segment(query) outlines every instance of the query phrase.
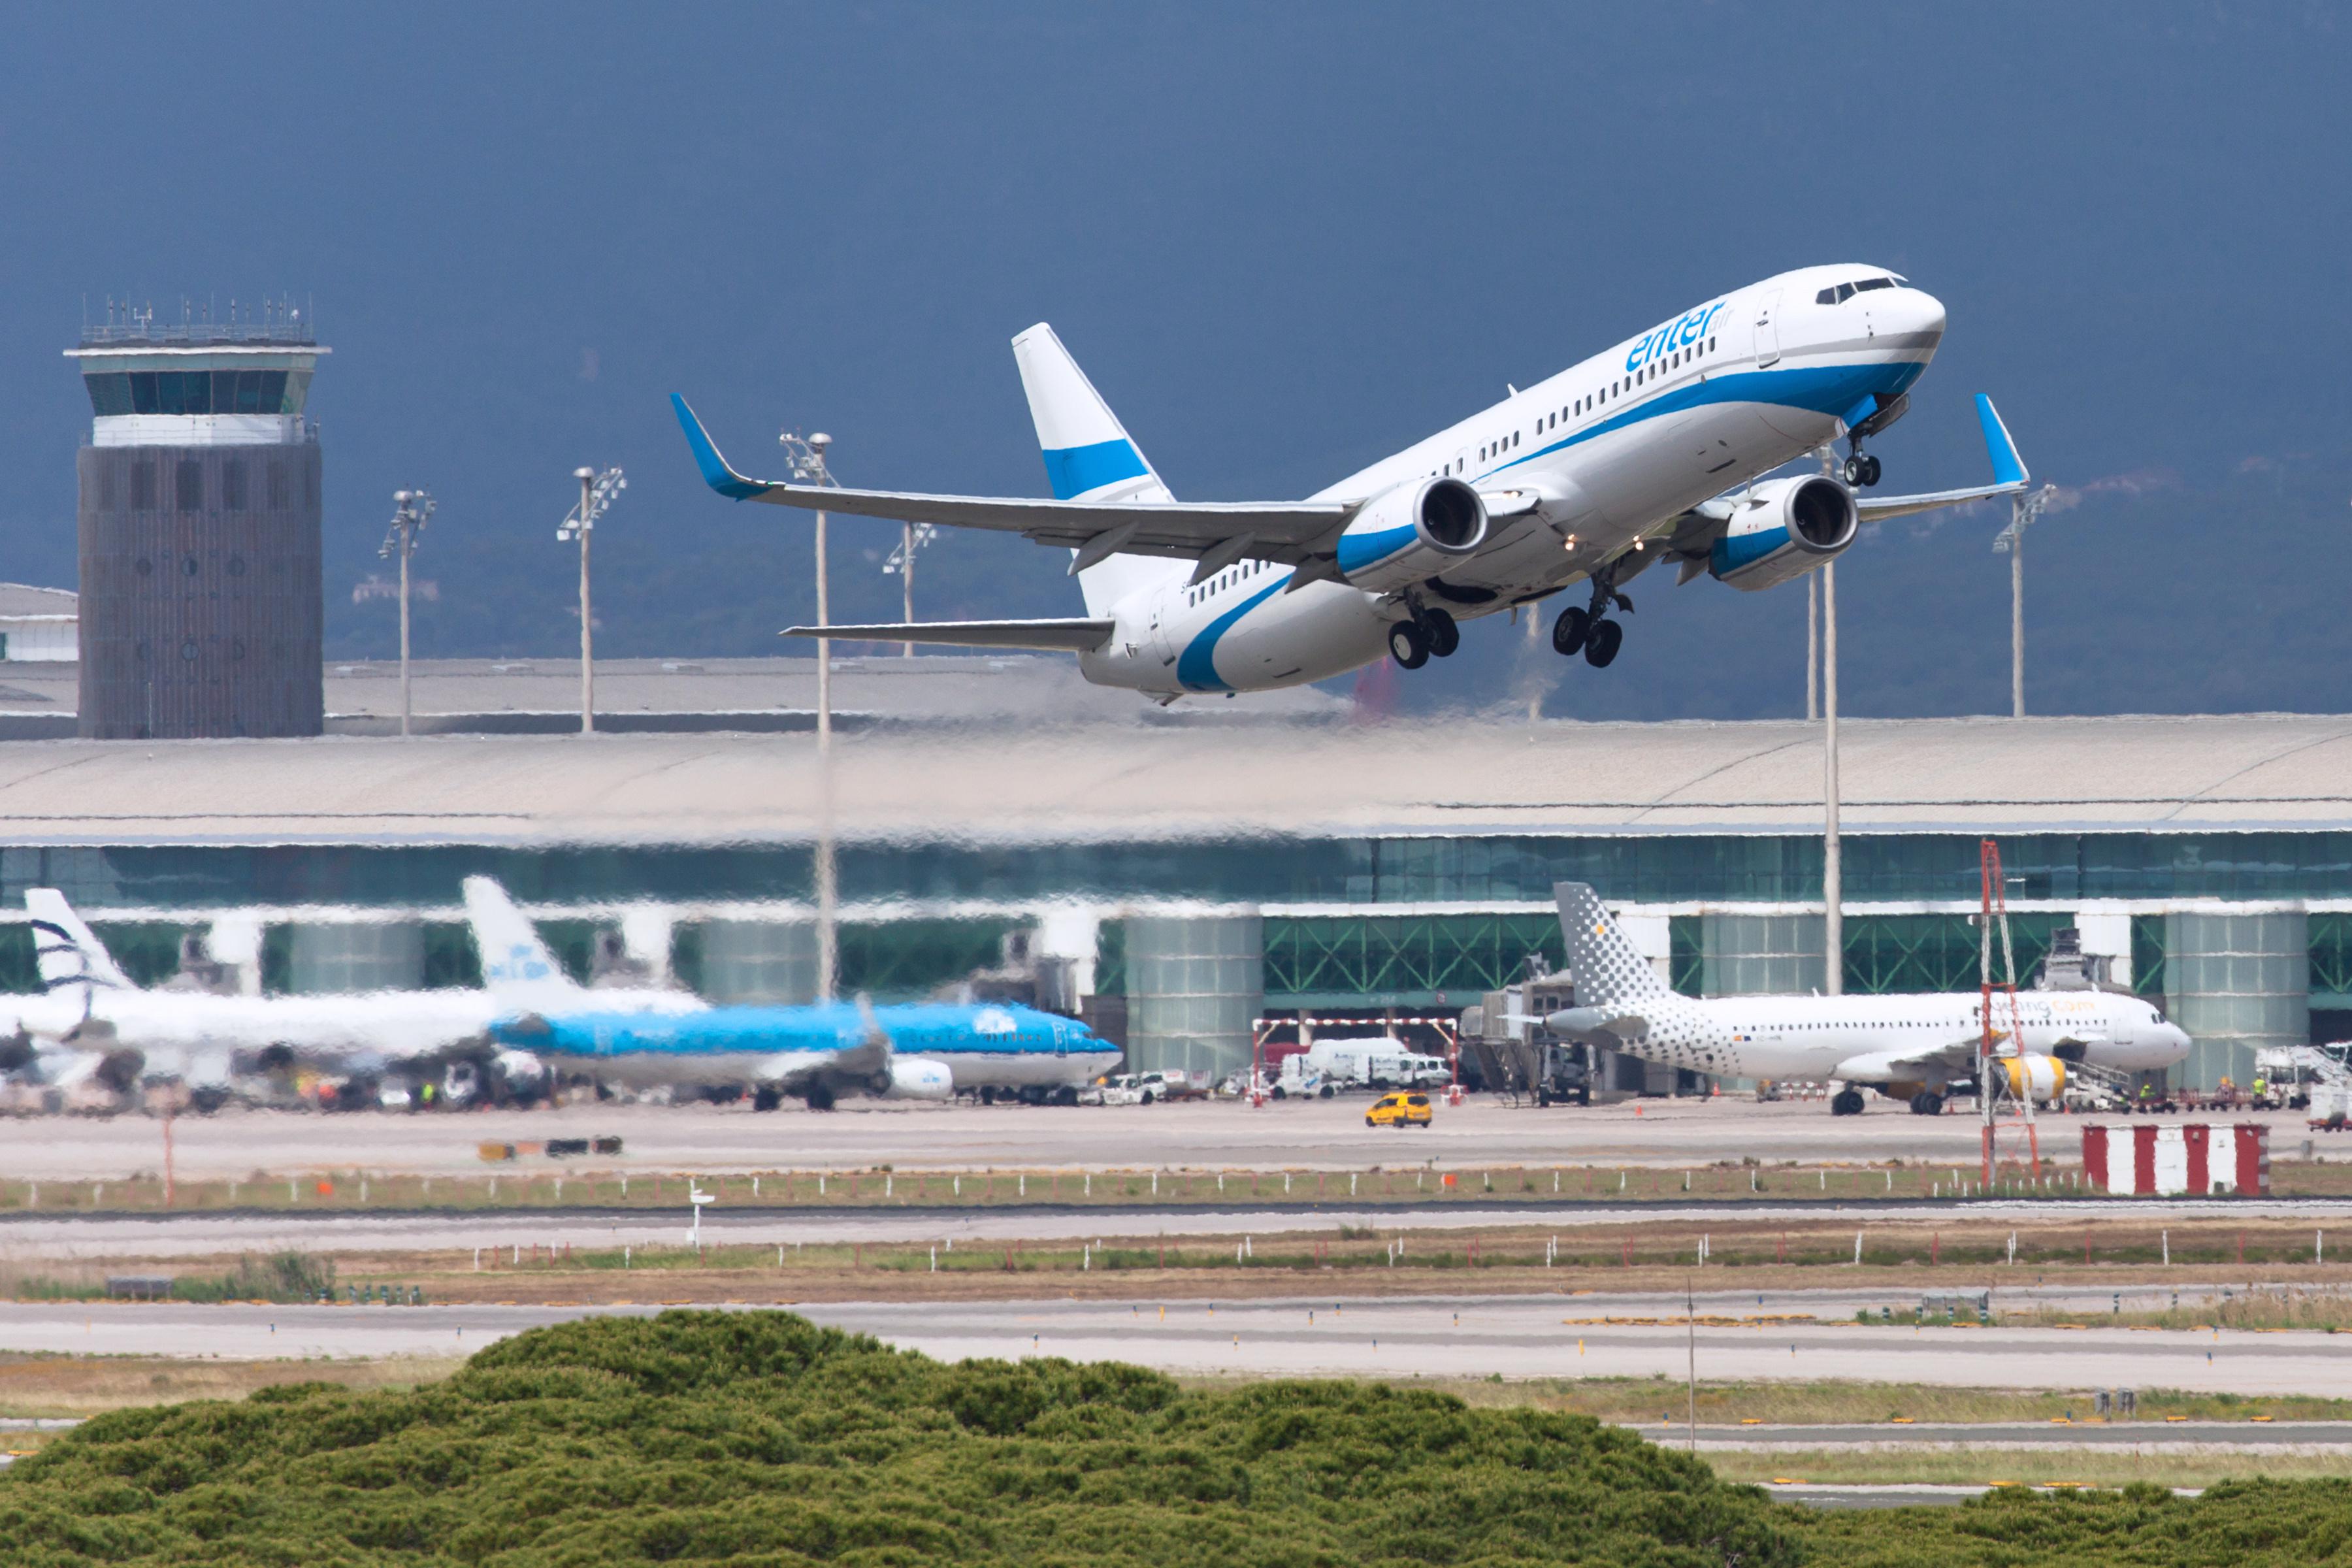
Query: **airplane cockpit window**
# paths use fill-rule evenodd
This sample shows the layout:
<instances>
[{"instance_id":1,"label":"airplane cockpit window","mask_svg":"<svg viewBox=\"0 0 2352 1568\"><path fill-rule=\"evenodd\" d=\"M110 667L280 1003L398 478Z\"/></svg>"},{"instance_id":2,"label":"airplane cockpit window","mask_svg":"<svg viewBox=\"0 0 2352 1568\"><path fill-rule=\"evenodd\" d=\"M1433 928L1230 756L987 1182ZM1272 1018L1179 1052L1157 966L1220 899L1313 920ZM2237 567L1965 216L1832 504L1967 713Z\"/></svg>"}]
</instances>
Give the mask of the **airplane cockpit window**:
<instances>
[{"instance_id":1,"label":"airplane cockpit window","mask_svg":"<svg viewBox=\"0 0 2352 1568\"><path fill-rule=\"evenodd\" d=\"M1894 288L1909 288L1907 280L1898 276L1889 275L1872 278L1823 289L1816 294L1816 304L1826 305L1843 303L1858 292Z\"/></svg>"}]
</instances>

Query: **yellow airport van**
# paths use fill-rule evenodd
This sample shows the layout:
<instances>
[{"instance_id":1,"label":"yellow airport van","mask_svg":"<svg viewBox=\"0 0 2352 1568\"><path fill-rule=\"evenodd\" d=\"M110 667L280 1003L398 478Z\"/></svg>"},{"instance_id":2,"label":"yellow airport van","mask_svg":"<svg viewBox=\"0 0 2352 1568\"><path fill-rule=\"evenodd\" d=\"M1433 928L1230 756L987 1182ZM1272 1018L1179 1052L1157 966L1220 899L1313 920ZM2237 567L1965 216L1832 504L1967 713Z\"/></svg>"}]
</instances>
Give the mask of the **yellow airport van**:
<instances>
[{"instance_id":1,"label":"yellow airport van","mask_svg":"<svg viewBox=\"0 0 2352 1568\"><path fill-rule=\"evenodd\" d=\"M1430 1098L1425 1092L1392 1092L1383 1096L1368 1110L1365 1120L1368 1126L1393 1125L1401 1128L1414 1125L1430 1126L1433 1117Z\"/></svg>"}]
</instances>

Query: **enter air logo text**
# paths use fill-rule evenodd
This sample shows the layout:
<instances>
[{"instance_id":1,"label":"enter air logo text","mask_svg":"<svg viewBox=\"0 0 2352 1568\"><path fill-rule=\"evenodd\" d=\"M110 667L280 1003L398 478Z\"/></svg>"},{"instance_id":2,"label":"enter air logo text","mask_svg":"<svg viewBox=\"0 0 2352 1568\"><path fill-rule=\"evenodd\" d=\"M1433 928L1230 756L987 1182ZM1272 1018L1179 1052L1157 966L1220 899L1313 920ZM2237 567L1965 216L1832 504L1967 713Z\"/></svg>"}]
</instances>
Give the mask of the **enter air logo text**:
<instances>
[{"instance_id":1,"label":"enter air logo text","mask_svg":"<svg viewBox=\"0 0 2352 1568\"><path fill-rule=\"evenodd\" d=\"M1705 337L1713 320L1727 305L1727 301L1720 301L1693 310L1643 337L1634 343L1623 365L1628 374L1637 371L1645 363L1662 355L1697 342Z\"/></svg>"}]
</instances>

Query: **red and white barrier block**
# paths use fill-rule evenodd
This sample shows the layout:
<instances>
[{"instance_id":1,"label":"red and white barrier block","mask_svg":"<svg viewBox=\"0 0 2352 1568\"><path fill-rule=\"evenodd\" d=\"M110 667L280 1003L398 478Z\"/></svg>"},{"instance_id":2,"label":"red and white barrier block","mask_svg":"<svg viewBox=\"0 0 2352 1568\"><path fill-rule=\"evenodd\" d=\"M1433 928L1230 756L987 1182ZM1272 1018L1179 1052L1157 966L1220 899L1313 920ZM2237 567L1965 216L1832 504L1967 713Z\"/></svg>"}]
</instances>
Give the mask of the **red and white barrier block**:
<instances>
[{"instance_id":1,"label":"red and white barrier block","mask_svg":"<svg viewBox=\"0 0 2352 1568\"><path fill-rule=\"evenodd\" d=\"M2116 1195L2268 1195L2270 1192L2268 1127L2261 1124L2140 1123L2118 1127L2093 1123L2083 1128L2083 1154L2086 1187Z\"/></svg>"}]
</instances>

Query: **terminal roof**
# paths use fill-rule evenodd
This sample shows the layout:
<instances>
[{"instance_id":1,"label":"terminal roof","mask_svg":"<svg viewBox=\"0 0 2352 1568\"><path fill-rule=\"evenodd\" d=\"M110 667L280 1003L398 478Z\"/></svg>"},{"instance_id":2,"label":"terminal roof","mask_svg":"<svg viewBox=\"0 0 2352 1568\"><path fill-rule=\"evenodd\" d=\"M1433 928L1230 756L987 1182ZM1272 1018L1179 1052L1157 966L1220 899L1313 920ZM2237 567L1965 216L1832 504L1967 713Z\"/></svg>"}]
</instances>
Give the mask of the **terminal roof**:
<instances>
[{"instance_id":1,"label":"terminal roof","mask_svg":"<svg viewBox=\"0 0 2352 1568\"><path fill-rule=\"evenodd\" d=\"M1821 822L1820 730L1801 722L1543 723L1473 719L1252 721L1238 702L1179 722L1041 722L1034 714L873 727L835 740L837 823L846 840L1023 844L1283 837L1816 833ZM234 843L706 844L804 841L815 833L820 779L811 734L709 732L249 742L0 742L0 807L9 844ZM1843 818L1849 833L2352 829L2352 717L2264 716L1845 721Z\"/></svg>"}]
</instances>

